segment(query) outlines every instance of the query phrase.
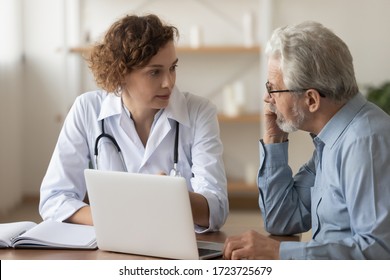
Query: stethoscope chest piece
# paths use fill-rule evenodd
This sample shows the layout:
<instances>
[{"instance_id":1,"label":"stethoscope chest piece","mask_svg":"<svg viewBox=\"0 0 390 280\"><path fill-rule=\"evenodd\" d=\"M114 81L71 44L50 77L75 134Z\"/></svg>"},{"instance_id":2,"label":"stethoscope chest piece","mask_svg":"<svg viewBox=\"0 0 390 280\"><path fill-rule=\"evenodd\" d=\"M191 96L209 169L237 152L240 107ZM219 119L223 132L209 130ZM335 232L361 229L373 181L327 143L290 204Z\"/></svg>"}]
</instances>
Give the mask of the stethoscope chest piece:
<instances>
[{"instance_id":1,"label":"stethoscope chest piece","mask_svg":"<svg viewBox=\"0 0 390 280\"><path fill-rule=\"evenodd\" d=\"M174 163L174 166L171 170L169 175L175 177L181 177L181 175L177 168L177 163Z\"/></svg>"}]
</instances>

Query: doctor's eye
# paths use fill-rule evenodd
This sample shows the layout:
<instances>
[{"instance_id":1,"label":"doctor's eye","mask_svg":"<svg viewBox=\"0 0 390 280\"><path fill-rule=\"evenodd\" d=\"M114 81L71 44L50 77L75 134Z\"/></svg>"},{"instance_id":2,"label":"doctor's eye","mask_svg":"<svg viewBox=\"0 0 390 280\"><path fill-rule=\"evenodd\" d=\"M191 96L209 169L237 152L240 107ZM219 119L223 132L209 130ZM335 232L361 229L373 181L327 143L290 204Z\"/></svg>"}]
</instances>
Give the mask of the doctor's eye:
<instances>
[{"instance_id":1,"label":"doctor's eye","mask_svg":"<svg viewBox=\"0 0 390 280\"><path fill-rule=\"evenodd\" d=\"M154 77L159 75L161 71L157 69L155 70L151 70L149 73L150 76Z\"/></svg>"},{"instance_id":2,"label":"doctor's eye","mask_svg":"<svg viewBox=\"0 0 390 280\"><path fill-rule=\"evenodd\" d=\"M171 66L170 69L171 72L175 72L178 66L176 63L175 65Z\"/></svg>"}]
</instances>

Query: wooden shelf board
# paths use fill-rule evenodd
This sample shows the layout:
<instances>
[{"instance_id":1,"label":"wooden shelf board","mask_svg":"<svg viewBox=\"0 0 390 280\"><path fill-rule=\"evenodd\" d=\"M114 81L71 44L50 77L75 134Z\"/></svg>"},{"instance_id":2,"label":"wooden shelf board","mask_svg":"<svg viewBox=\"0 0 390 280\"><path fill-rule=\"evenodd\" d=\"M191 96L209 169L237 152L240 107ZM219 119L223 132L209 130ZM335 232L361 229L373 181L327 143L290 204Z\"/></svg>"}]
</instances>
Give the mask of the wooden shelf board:
<instances>
[{"instance_id":1,"label":"wooden shelf board","mask_svg":"<svg viewBox=\"0 0 390 280\"><path fill-rule=\"evenodd\" d=\"M72 53L74 53L85 54L90 52L92 47L90 46L78 46L80 47L75 47L69 48L69 52Z\"/></svg>"},{"instance_id":2,"label":"wooden shelf board","mask_svg":"<svg viewBox=\"0 0 390 280\"><path fill-rule=\"evenodd\" d=\"M229 206L230 210L258 210L260 215L259 205L258 202L258 198L254 196L229 196Z\"/></svg>"},{"instance_id":3,"label":"wooden shelf board","mask_svg":"<svg viewBox=\"0 0 390 280\"><path fill-rule=\"evenodd\" d=\"M229 195L232 194L251 195L258 195L258 189L256 185L257 184L248 184L243 181L231 180L228 179L228 191Z\"/></svg>"},{"instance_id":4,"label":"wooden shelf board","mask_svg":"<svg viewBox=\"0 0 390 280\"><path fill-rule=\"evenodd\" d=\"M229 205L230 209L259 209L258 202L258 190L256 185L249 184L249 185L242 181L232 180L228 180L228 191Z\"/></svg>"},{"instance_id":5,"label":"wooden shelf board","mask_svg":"<svg viewBox=\"0 0 390 280\"><path fill-rule=\"evenodd\" d=\"M260 123L260 114L256 113L251 113L253 114L243 114L236 116L230 116L222 114L219 114L218 116L218 120L222 123Z\"/></svg>"}]
</instances>

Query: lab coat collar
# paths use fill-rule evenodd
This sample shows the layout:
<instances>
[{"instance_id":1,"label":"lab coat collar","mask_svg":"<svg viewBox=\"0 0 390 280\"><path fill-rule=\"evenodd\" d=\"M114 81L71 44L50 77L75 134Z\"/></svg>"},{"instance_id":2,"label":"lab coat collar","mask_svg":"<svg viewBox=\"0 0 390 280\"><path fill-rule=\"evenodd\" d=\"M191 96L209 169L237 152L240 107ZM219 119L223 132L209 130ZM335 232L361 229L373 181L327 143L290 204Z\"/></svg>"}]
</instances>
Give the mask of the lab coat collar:
<instances>
[{"instance_id":1,"label":"lab coat collar","mask_svg":"<svg viewBox=\"0 0 390 280\"><path fill-rule=\"evenodd\" d=\"M190 121L187 102L186 98L184 95L184 93L180 92L178 88L174 86L174 88L171 95L169 104L168 105L165 109L162 115L164 115L165 114L167 118L172 119L178 122L182 125L190 127Z\"/></svg>"},{"instance_id":2,"label":"lab coat collar","mask_svg":"<svg viewBox=\"0 0 390 280\"><path fill-rule=\"evenodd\" d=\"M164 110L160 117L165 116L167 118L177 121L182 125L186 126L190 126L190 122L188 108L186 99L183 93L179 91L177 87L174 87L168 106ZM98 121L116 115L120 115L123 111L121 97L116 95L112 93L108 93L102 102L101 109L99 114Z\"/></svg>"},{"instance_id":3,"label":"lab coat collar","mask_svg":"<svg viewBox=\"0 0 390 280\"><path fill-rule=\"evenodd\" d=\"M101 109L99 114L98 121L100 121L103 119L116 115L120 115L122 112L122 106L121 97L112 93L107 93L103 100L101 105Z\"/></svg>"}]
</instances>

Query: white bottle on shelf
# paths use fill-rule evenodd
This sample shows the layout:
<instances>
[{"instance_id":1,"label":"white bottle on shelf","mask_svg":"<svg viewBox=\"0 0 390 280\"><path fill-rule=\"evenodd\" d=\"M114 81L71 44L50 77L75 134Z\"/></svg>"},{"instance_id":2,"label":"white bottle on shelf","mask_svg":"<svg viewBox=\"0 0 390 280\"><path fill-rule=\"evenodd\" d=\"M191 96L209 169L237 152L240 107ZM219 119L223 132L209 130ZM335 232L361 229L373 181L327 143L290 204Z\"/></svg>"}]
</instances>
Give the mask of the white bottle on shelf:
<instances>
[{"instance_id":1,"label":"white bottle on shelf","mask_svg":"<svg viewBox=\"0 0 390 280\"><path fill-rule=\"evenodd\" d=\"M235 81L232 85L228 85L224 87L223 94L223 113L228 116L233 117L235 117L241 114L245 109L246 98L245 94L245 90L243 82L239 81Z\"/></svg>"},{"instance_id":2,"label":"white bottle on shelf","mask_svg":"<svg viewBox=\"0 0 390 280\"><path fill-rule=\"evenodd\" d=\"M200 26L198 25L192 25L190 31L190 46L193 48L199 48L202 44L202 31Z\"/></svg>"},{"instance_id":3,"label":"white bottle on shelf","mask_svg":"<svg viewBox=\"0 0 390 280\"><path fill-rule=\"evenodd\" d=\"M239 111L237 105L235 101L234 91L232 86L230 85L228 85L224 87L223 92L223 112L226 116L233 117L237 116L239 113Z\"/></svg>"},{"instance_id":4,"label":"white bottle on shelf","mask_svg":"<svg viewBox=\"0 0 390 280\"><path fill-rule=\"evenodd\" d=\"M244 83L241 81L235 81L233 85L234 99L238 112L242 114L245 109L246 101L246 96Z\"/></svg>"},{"instance_id":5,"label":"white bottle on shelf","mask_svg":"<svg viewBox=\"0 0 390 280\"><path fill-rule=\"evenodd\" d=\"M248 12L244 14L242 20L243 28L244 42L244 46L249 48L254 46L255 42L254 33L254 18L252 13L250 12Z\"/></svg>"}]
</instances>

